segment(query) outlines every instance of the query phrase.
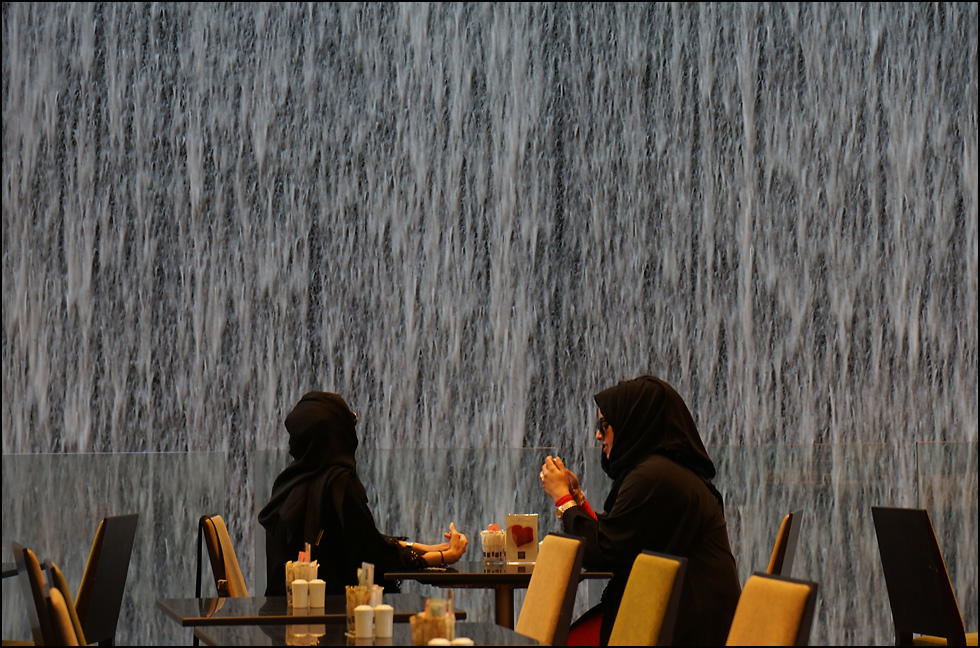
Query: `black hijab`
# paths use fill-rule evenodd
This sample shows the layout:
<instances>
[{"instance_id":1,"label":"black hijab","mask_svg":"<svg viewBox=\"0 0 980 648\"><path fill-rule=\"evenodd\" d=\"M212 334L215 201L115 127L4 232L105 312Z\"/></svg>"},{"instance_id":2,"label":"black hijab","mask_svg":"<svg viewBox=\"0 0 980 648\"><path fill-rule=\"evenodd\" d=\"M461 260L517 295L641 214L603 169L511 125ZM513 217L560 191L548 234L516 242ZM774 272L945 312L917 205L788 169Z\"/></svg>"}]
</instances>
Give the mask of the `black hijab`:
<instances>
[{"instance_id":1,"label":"black hijab","mask_svg":"<svg viewBox=\"0 0 980 648\"><path fill-rule=\"evenodd\" d=\"M663 455L694 472L704 480L722 506L722 496L710 481L716 474L715 468L703 445L692 416L683 400L669 384L654 376L647 375L621 382L596 394L594 399L604 417L613 428L613 442L609 457L602 455L601 467L614 481L605 503L605 511L611 510L623 480L635 466L652 454Z\"/></svg>"},{"instance_id":2,"label":"black hijab","mask_svg":"<svg viewBox=\"0 0 980 648\"><path fill-rule=\"evenodd\" d=\"M321 517L323 496L329 496L333 501L335 510L341 511L345 480L337 480L338 475L349 474L358 480L354 455L358 444L355 428L356 417L340 395L328 392L313 391L304 395L285 419L285 426L289 435L289 453L295 460L275 479L270 500L263 508L259 515L260 524L271 530L280 520L290 523L307 515L302 530L305 541L312 542L314 533L323 528Z\"/></svg>"}]
</instances>

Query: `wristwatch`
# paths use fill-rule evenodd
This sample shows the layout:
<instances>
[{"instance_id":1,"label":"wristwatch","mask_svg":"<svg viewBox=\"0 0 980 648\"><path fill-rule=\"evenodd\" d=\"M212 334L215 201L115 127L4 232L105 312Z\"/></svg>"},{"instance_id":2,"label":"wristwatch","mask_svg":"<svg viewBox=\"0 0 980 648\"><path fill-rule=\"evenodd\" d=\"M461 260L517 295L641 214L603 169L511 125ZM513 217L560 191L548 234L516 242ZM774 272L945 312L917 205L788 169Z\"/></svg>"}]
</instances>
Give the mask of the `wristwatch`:
<instances>
[{"instance_id":1,"label":"wristwatch","mask_svg":"<svg viewBox=\"0 0 980 648\"><path fill-rule=\"evenodd\" d=\"M578 505L573 499L566 502L557 508L556 512L559 519L561 519L565 511L573 507Z\"/></svg>"},{"instance_id":2,"label":"wristwatch","mask_svg":"<svg viewBox=\"0 0 980 648\"><path fill-rule=\"evenodd\" d=\"M414 541L409 541L405 543L405 547L411 550L412 550L415 543Z\"/></svg>"}]
</instances>

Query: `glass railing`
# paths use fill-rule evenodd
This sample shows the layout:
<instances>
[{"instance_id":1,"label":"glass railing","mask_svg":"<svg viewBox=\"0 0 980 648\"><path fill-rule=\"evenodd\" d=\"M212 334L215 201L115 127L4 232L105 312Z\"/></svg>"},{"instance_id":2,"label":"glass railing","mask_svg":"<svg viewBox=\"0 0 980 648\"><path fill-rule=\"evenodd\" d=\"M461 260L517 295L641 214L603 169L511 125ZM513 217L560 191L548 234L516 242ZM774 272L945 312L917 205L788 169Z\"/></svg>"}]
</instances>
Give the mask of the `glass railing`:
<instances>
[{"instance_id":1,"label":"glass railing","mask_svg":"<svg viewBox=\"0 0 980 648\"><path fill-rule=\"evenodd\" d=\"M866 444L790 446L719 446L707 448L719 471L715 481L725 497L730 539L742 582L754 571L765 571L782 515L790 511L802 510L800 539L791 575L818 581L821 589L810 643L856 645L893 644L892 625L869 507L876 505L913 506L929 509L968 630L977 626L977 442L914 445ZM12 562L10 542L15 540L60 565L73 589L78 587L98 521L104 516L138 511L140 519L116 640L120 644L186 645L193 636L155 607L156 598L193 596L197 571L197 521L202 514L219 513L227 520L250 593L261 596L265 588L264 534L255 517L268 497L274 478L289 461L284 451L257 452L246 462L218 453L3 455L3 561ZM560 528L536 477L543 460L553 449L450 450L408 449L358 451L358 469L381 531L434 543L451 521L472 538L471 548L477 549L476 531L493 522L502 523L508 512L538 512L541 535ZM565 460L578 474L593 506L600 511L611 482L600 470L598 448L579 449ZM18 579L3 580L3 637L17 639L30 637ZM493 619L493 592L457 589L457 600L473 620ZM576 613L597 602L603 582L586 580L579 586ZM205 556L204 593L214 594L213 579ZM430 587L404 582L403 591L430 593ZM519 591L515 601L518 610L523 598Z\"/></svg>"}]
</instances>

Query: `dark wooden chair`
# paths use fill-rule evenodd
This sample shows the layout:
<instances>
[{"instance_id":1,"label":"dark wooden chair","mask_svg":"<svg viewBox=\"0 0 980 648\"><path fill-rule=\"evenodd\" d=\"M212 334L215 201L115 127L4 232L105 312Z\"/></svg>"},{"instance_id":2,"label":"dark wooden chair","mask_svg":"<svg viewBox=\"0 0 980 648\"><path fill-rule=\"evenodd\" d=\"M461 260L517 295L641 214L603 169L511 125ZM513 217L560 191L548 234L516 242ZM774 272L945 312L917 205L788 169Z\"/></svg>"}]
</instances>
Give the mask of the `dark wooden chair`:
<instances>
[{"instance_id":1,"label":"dark wooden chair","mask_svg":"<svg viewBox=\"0 0 980 648\"><path fill-rule=\"evenodd\" d=\"M75 608L82 625L86 642L113 646L134 543L139 513L125 515L104 517L97 529L75 601Z\"/></svg>"},{"instance_id":2,"label":"dark wooden chair","mask_svg":"<svg viewBox=\"0 0 980 648\"><path fill-rule=\"evenodd\" d=\"M896 637L896 645L977 645L977 633L966 634L962 618L929 514L923 509L884 507L871 507Z\"/></svg>"}]
</instances>

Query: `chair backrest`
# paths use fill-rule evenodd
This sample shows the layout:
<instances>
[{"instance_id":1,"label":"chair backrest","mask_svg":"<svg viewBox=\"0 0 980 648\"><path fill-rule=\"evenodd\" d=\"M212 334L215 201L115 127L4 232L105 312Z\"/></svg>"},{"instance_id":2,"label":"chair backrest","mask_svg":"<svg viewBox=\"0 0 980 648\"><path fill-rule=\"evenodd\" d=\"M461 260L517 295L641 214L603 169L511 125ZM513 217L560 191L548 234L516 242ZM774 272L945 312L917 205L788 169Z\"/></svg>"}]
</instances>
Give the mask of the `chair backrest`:
<instances>
[{"instance_id":1,"label":"chair backrest","mask_svg":"<svg viewBox=\"0 0 980 648\"><path fill-rule=\"evenodd\" d=\"M50 587L57 590L61 595L63 599L62 605L64 606L72 626L72 633L79 645L86 645L84 630L77 613L67 581L59 567L52 562L46 560L47 566L48 578Z\"/></svg>"},{"instance_id":2,"label":"chair backrest","mask_svg":"<svg viewBox=\"0 0 980 648\"><path fill-rule=\"evenodd\" d=\"M584 553L584 545L580 538L562 534L552 533L545 537L541 546L515 628L517 632L533 638L545 644L566 645Z\"/></svg>"},{"instance_id":3,"label":"chair backrest","mask_svg":"<svg viewBox=\"0 0 980 648\"><path fill-rule=\"evenodd\" d=\"M17 566L18 576L26 603L29 621L34 645L57 645L58 641L52 627L44 590L46 584L40 564L34 552L12 541L11 545Z\"/></svg>"},{"instance_id":4,"label":"chair backrest","mask_svg":"<svg viewBox=\"0 0 980 648\"><path fill-rule=\"evenodd\" d=\"M218 596L223 597L245 597L250 596L226 526L220 515L201 516L199 531L203 536L209 556ZM200 590L196 595L200 596Z\"/></svg>"},{"instance_id":5,"label":"chair backrest","mask_svg":"<svg viewBox=\"0 0 980 648\"><path fill-rule=\"evenodd\" d=\"M686 558L645 551L637 556L632 567L608 642L612 646L650 646L671 644L687 563Z\"/></svg>"},{"instance_id":6,"label":"chair backrest","mask_svg":"<svg viewBox=\"0 0 980 648\"><path fill-rule=\"evenodd\" d=\"M47 607L52 623L57 645L68 646L86 645L79 641L66 601L58 587L46 586L45 590L46 594L45 598Z\"/></svg>"},{"instance_id":7,"label":"chair backrest","mask_svg":"<svg viewBox=\"0 0 980 648\"><path fill-rule=\"evenodd\" d=\"M132 514L105 517L98 526L74 604L84 631L84 637L90 642L113 643L126 585L139 514Z\"/></svg>"},{"instance_id":8,"label":"chair backrest","mask_svg":"<svg viewBox=\"0 0 980 648\"><path fill-rule=\"evenodd\" d=\"M914 633L944 637L949 645L966 645L964 625L937 539L928 512L922 509L883 507L871 507L880 555L896 634L896 645L912 645Z\"/></svg>"},{"instance_id":9,"label":"chair backrest","mask_svg":"<svg viewBox=\"0 0 980 648\"><path fill-rule=\"evenodd\" d=\"M727 640L725 645L756 646L760 645L783 646L807 646L809 641L818 585L814 582L766 574L758 572L749 577L741 592Z\"/></svg>"},{"instance_id":10,"label":"chair backrest","mask_svg":"<svg viewBox=\"0 0 980 648\"><path fill-rule=\"evenodd\" d=\"M801 511L795 511L784 516L776 539L766 573L773 575L789 576L795 556L799 532Z\"/></svg>"}]
</instances>

